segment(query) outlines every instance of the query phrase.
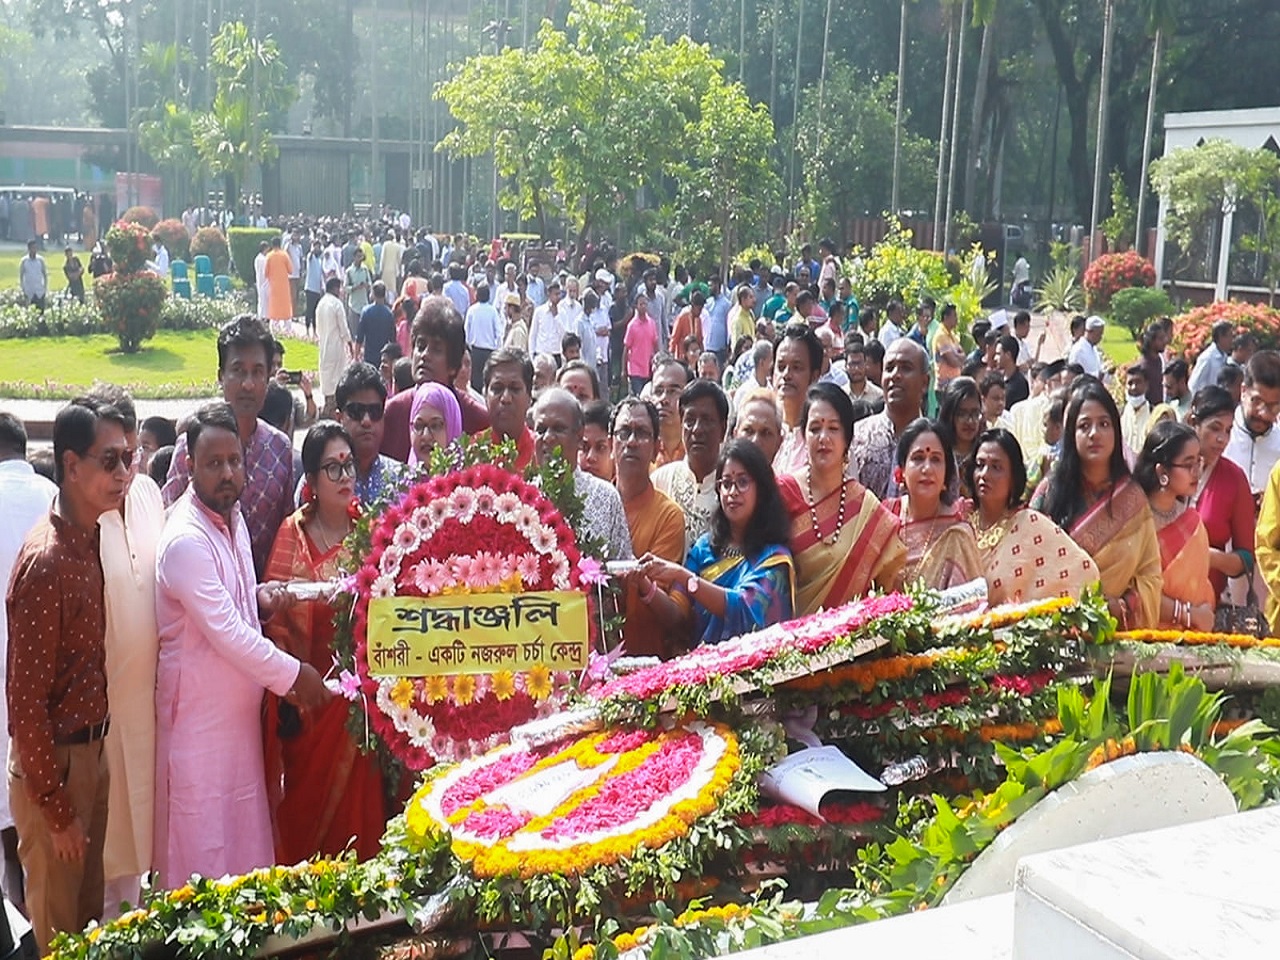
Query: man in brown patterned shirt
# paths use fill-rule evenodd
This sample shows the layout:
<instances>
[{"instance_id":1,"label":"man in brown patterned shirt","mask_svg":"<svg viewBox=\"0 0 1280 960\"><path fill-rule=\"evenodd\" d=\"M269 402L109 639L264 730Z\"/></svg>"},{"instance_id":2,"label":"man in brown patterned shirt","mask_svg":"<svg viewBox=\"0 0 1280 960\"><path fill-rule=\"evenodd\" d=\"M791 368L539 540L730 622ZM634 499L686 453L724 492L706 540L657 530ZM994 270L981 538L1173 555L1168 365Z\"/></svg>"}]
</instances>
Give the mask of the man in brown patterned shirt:
<instances>
[{"instance_id":1,"label":"man in brown patterned shirt","mask_svg":"<svg viewBox=\"0 0 1280 960\"><path fill-rule=\"evenodd\" d=\"M107 813L108 777L104 741L108 723L104 648L105 620L103 572L99 557L99 516L120 506L127 484L131 454L126 445L123 417L115 408L92 400L77 400L60 410L54 424L55 477L60 489L48 513L31 529L17 558L6 599L10 638L6 687L10 741L8 773L12 810L19 837L18 854L28 877L27 904L42 956L57 931L78 931L101 912L103 901L103 850Z\"/></svg>"}]
</instances>

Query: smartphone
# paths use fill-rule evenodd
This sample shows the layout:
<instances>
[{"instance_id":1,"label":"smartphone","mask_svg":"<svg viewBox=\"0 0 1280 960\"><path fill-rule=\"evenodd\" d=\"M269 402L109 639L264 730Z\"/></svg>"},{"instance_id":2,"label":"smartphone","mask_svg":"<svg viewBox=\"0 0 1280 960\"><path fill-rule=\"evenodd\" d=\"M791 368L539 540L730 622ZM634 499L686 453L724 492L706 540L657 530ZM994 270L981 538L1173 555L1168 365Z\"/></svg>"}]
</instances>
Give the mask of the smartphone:
<instances>
[{"instance_id":1,"label":"smartphone","mask_svg":"<svg viewBox=\"0 0 1280 960\"><path fill-rule=\"evenodd\" d=\"M302 371L298 370L294 371L286 370L286 383L293 385L297 385L301 384L302 376Z\"/></svg>"}]
</instances>

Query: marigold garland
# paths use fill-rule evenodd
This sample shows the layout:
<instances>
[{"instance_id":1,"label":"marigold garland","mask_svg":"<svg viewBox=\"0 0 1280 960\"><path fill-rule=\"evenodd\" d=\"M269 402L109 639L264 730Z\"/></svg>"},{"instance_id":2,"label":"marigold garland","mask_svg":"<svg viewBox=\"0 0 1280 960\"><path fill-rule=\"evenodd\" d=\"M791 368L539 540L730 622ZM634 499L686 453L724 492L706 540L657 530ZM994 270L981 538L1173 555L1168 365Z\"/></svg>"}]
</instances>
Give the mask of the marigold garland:
<instances>
[{"instance_id":1,"label":"marigold garland","mask_svg":"<svg viewBox=\"0 0 1280 960\"><path fill-rule=\"evenodd\" d=\"M1280 638L1268 637L1258 637L1246 634L1233 634L1176 630L1161 630L1148 629L1117 632L1114 638L1117 642L1158 643L1186 646L1207 645L1220 645L1246 649L1251 648L1271 648L1280 647Z\"/></svg>"},{"instance_id":2,"label":"marigold garland","mask_svg":"<svg viewBox=\"0 0 1280 960\"><path fill-rule=\"evenodd\" d=\"M426 838L439 831L451 832L453 853L470 864L476 876L529 878L541 874L579 875L596 866L611 865L645 847L653 850L686 833L695 821L716 811L741 764L736 737L727 726L697 721L670 731L605 731L584 737L563 748L530 749L512 744L429 778L411 800L406 814L410 837ZM565 764L602 771L541 816L526 816L486 799L493 790Z\"/></svg>"}]
</instances>

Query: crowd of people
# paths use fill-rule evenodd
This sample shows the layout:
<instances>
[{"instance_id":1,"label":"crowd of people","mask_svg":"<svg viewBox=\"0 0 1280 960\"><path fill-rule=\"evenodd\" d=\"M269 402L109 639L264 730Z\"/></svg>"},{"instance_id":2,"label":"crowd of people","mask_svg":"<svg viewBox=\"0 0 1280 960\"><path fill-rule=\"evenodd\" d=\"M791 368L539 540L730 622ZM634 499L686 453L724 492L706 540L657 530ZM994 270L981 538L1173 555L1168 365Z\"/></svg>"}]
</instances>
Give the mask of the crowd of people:
<instances>
[{"instance_id":1,"label":"crowd of people","mask_svg":"<svg viewBox=\"0 0 1280 960\"><path fill-rule=\"evenodd\" d=\"M751 264L705 281L648 261L620 265L593 253L513 262L499 246L481 256L445 246L410 255L394 229L375 252L311 237L301 273L319 347L318 383L290 368L267 320L292 318L298 302L269 285L260 312L233 320L217 336L219 399L178 422L139 418L125 391L104 387L58 413L48 480L28 462L23 424L0 413L0 573L7 574L9 795L17 845L6 844L5 892L26 899L41 945L136 893L143 873L165 886L354 847L363 856L376 850L396 787L345 731L346 704L323 682L333 663L334 612L325 600L296 597L287 584L334 579L341 545L355 523L349 503L372 504L462 436L509 446L513 470L562 458L571 464L584 529L612 560L635 560L620 577L621 642L629 655L667 657L868 594L920 584L940 589L984 578L991 604L1078 595L1096 582L1120 626L1209 630L1258 568L1280 593L1280 357L1220 328L1193 368L1168 354L1168 324L1157 322L1143 339L1141 360L1112 375L1096 355L1104 321L1076 317L1067 358L1042 363L1028 313L998 313L973 325L974 349L963 350L952 304L859 306L828 242L790 267ZM268 284L280 280L292 234L268 245ZM1123 412L1107 383L1125 386Z\"/></svg>"}]
</instances>

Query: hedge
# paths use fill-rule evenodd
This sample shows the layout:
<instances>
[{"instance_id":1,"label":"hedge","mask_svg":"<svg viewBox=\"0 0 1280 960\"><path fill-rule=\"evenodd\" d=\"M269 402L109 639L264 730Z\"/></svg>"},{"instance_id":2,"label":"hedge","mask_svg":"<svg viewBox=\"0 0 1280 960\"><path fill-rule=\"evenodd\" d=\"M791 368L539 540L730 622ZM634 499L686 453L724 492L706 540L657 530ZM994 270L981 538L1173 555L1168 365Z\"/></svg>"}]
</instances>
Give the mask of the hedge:
<instances>
[{"instance_id":1,"label":"hedge","mask_svg":"<svg viewBox=\"0 0 1280 960\"><path fill-rule=\"evenodd\" d=\"M168 219L160 221L152 232L154 238L163 243L168 251L171 260L190 261L190 236L182 222L176 219Z\"/></svg>"},{"instance_id":2,"label":"hedge","mask_svg":"<svg viewBox=\"0 0 1280 960\"><path fill-rule=\"evenodd\" d=\"M207 226L199 229L190 243L189 250L192 265L196 256L204 255L210 258L214 275L228 275L230 263L229 247L225 236L218 227ZM193 290L195 286L194 267L190 273Z\"/></svg>"},{"instance_id":3,"label":"hedge","mask_svg":"<svg viewBox=\"0 0 1280 960\"><path fill-rule=\"evenodd\" d=\"M280 236L280 232L274 229L242 227L231 227L228 231L228 238L232 263L241 280L250 288L255 288L256 282L254 263L261 243Z\"/></svg>"}]
</instances>

